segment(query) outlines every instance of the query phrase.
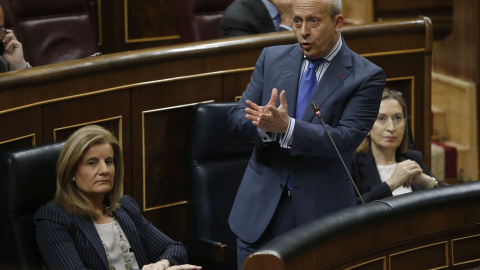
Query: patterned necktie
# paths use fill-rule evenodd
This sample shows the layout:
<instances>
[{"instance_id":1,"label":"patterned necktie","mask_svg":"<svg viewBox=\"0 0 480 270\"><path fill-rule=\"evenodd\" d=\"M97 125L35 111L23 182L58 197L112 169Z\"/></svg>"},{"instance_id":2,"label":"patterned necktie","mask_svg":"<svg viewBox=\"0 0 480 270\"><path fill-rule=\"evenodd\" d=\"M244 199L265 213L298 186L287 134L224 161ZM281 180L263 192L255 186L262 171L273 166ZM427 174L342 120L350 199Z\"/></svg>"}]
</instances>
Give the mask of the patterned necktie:
<instances>
[{"instance_id":1,"label":"patterned necktie","mask_svg":"<svg viewBox=\"0 0 480 270\"><path fill-rule=\"evenodd\" d=\"M315 60L309 60L309 64L306 71L303 74L300 83L297 96L296 112L295 119L301 119L302 116L307 106L310 99L316 88L317 84L316 71L315 73L316 68L325 60L322 58Z\"/></svg>"},{"instance_id":2,"label":"patterned necktie","mask_svg":"<svg viewBox=\"0 0 480 270\"><path fill-rule=\"evenodd\" d=\"M276 16L272 18L272 20L276 30L278 30L279 27L281 23L281 19L280 14L277 14Z\"/></svg>"}]
</instances>

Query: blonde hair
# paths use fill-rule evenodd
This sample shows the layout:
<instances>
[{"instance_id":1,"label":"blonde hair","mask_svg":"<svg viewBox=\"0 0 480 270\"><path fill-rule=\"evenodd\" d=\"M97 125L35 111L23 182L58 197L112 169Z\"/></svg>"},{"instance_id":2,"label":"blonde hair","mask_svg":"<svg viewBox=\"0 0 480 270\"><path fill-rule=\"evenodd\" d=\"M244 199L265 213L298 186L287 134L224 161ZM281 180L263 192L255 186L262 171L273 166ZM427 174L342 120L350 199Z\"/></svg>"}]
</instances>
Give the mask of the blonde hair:
<instances>
[{"instance_id":1,"label":"blonde hair","mask_svg":"<svg viewBox=\"0 0 480 270\"><path fill-rule=\"evenodd\" d=\"M409 139L408 134L407 113L407 109L406 104L404 99L399 92L388 88L385 88L382 95L382 101L388 99L392 99L397 101L402 108L402 111L405 122L404 132L401 144L399 146L396 151L398 151L401 153L405 153L408 149ZM362 142L356 150L357 153L364 154L368 153L370 149L371 143L371 139L368 135Z\"/></svg>"},{"instance_id":2,"label":"blonde hair","mask_svg":"<svg viewBox=\"0 0 480 270\"><path fill-rule=\"evenodd\" d=\"M69 137L61 151L57 164L57 188L54 200L52 202L63 207L71 214L96 220L97 216L96 212L89 206L80 194L73 179L79 164L84 153L90 149L94 145L105 143L109 143L114 151L114 161L115 171L114 182L112 190L106 194L104 199L105 213L109 214L115 210L118 206L118 200L121 194L121 188L123 184L124 170L122 150L118 141L112 133L104 128L96 125L88 125L77 130Z\"/></svg>"}]
</instances>

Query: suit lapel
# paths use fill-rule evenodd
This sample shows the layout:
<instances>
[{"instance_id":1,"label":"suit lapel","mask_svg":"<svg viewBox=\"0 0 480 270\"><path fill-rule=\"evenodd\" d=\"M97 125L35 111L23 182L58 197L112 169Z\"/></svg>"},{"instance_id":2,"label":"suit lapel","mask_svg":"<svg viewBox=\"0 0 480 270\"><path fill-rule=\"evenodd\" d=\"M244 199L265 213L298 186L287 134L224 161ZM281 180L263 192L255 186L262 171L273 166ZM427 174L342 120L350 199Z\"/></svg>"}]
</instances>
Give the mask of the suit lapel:
<instances>
[{"instance_id":1,"label":"suit lapel","mask_svg":"<svg viewBox=\"0 0 480 270\"><path fill-rule=\"evenodd\" d=\"M359 156L359 162L361 165L361 171L363 175L365 180L370 188L371 189L381 183L382 183L380 176L376 167L376 165L373 154L372 153L370 149L367 154Z\"/></svg>"},{"instance_id":2,"label":"suit lapel","mask_svg":"<svg viewBox=\"0 0 480 270\"><path fill-rule=\"evenodd\" d=\"M282 71L283 69L281 78L283 80L281 84L283 88L277 90L281 91L285 88L285 95L288 107L288 114L293 117L295 114L298 89L298 85L300 77L300 72L301 66L303 59L303 55L298 45L295 45L294 49L291 52L284 62L283 60ZM277 100L277 107L280 103Z\"/></svg>"},{"instance_id":3,"label":"suit lapel","mask_svg":"<svg viewBox=\"0 0 480 270\"><path fill-rule=\"evenodd\" d=\"M100 257L104 267L104 269L109 269L109 267L105 249L97 231L92 221L85 218L78 217L76 216L72 216L75 221L77 225L85 236L91 243L97 253Z\"/></svg>"},{"instance_id":4,"label":"suit lapel","mask_svg":"<svg viewBox=\"0 0 480 270\"><path fill-rule=\"evenodd\" d=\"M273 22L267 9L264 4L260 1L256 0L251 0L250 2L252 9L252 13L253 13L256 20L256 25L264 31L262 32L271 32L276 30Z\"/></svg>"},{"instance_id":5,"label":"suit lapel","mask_svg":"<svg viewBox=\"0 0 480 270\"><path fill-rule=\"evenodd\" d=\"M351 56L349 50L346 46L345 41L343 41L342 47L335 57L332 60L326 71L320 81L318 85L309 102L309 104L314 100L315 100L321 111L323 105L326 101L338 88L342 83L351 73L352 62L351 61ZM315 115L313 109L308 109L303 113L302 120L311 122ZM310 104L306 107L310 108Z\"/></svg>"}]
</instances>

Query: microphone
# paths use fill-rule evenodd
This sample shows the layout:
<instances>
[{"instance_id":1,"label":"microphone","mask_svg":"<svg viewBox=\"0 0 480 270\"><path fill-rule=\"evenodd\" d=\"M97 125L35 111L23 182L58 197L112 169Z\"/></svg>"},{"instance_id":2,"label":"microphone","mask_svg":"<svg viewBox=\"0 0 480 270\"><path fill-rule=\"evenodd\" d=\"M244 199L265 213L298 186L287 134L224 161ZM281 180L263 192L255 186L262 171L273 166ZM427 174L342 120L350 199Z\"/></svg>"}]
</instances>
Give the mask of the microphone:
<instances>
[{"instance_id":1,"label":"microphone","mask_svg":"<svg viewBox=\"0 0 480 270\"><path fill-rule=\"evenodd\" d=\"M321 115L320 110L316 102L312 100L311 105L315 113L319 119L320 119L323 126L339 157L349 177L363 205L365 203L348 169L340 153L325 124Z\"/></svg>"}]
</instances>

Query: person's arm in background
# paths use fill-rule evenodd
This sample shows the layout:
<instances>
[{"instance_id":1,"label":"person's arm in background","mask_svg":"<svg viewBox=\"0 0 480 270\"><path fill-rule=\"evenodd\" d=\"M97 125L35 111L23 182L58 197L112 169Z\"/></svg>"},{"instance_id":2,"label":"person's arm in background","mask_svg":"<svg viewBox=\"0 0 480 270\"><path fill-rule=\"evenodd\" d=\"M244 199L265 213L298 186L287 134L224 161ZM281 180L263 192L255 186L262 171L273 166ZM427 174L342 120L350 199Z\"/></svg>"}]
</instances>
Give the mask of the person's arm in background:
<instances>
[{"instance_id":1,"label":"person's arm in background","mask_svg":"<svg viewBox=\"0 0 480 270\"><path fill-rule=\"evenodd\" d=\"M252 26L254 19L252 16L252 11L246 6L240 3L241 2L234 1L227 8L224 13L220 22L220 37L224 38L227 37L231 37L244 36L248 35L257 34L255 27Z\"/></svg>"},{"instance_id":2,"label":"person's arm in background","mask_svg":"<svg viewBox=\"0 0 480 270\"><path fill-rule=\"evenodd\" d=\"M2 42L4 43L5 49L4 53L3 53L2 57L10 66L12 70L16 70L25 69L31 66L25 61L24 57L22 44L18 41L14 34L12 30L7 30L6 34Z\"/></svg>"},{"instance_id":3,"label":"person's arm in background","mask_svg":"<svg viewBox=\"0 0 480 270\"><path fill-rule=\"evenodd\" d=\"M278 31L292 31L293 29L293 23L292 8L293 0L270 0L271 4L272 2L276 7L279 14L281 18L281 22Z\"/></svg>"}]
</instances>

